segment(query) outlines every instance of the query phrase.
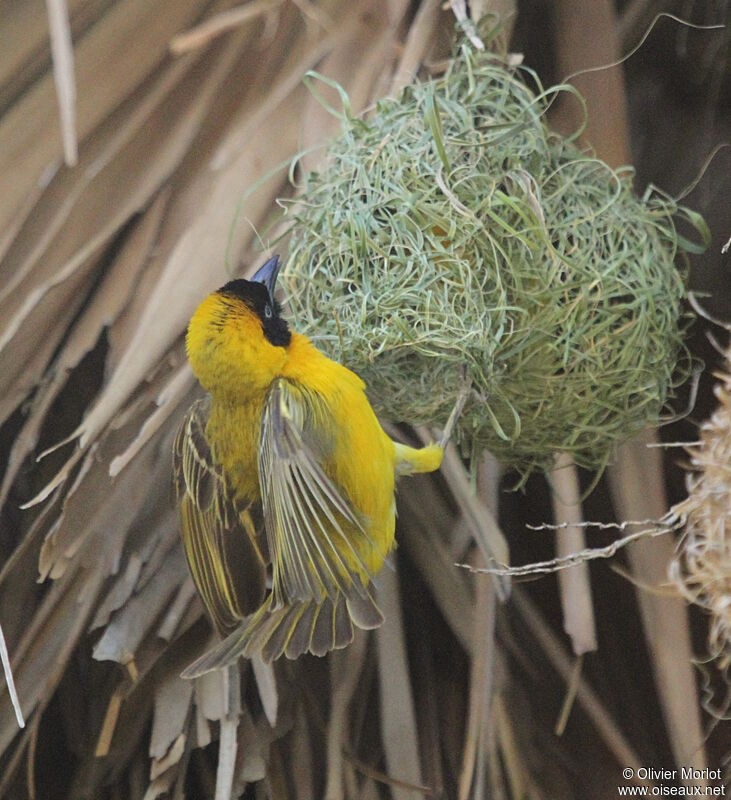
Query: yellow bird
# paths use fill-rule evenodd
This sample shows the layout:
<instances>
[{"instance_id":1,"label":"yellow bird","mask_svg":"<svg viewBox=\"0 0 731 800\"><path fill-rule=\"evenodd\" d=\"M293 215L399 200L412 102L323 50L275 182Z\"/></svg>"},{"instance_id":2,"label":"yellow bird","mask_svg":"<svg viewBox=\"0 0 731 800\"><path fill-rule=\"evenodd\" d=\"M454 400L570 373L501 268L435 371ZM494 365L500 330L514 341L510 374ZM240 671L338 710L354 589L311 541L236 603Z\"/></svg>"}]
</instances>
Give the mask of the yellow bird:
<instances>
[{"instance_id":1,"label":"yellow bird","mask_svg":"<svg viewBox=\"0 0 731 800\"><path fill-rule=\"evenodd\" d=\"M392 441L382 428L366 396L363 380L316 349L307 337L290 330L273 295L280 262L275 255L250 280L233 280L203 300L190 321L186 339L187 355L197 379L209 395L191 406L176 436L174 466L183 543L191 574L206 608L223 641L189 667L183 676L191 677L259 653L267 662L284 654L293 659L305 652L321 655L351 643L354 625L365 630L378 627L384 619L374 596L373 580L393 546L395 527L394 476L437 470L444 452L439 444L417 449ZM271 563L271 591L266 596L266 569Z\"/></svg>"}]
</instances>

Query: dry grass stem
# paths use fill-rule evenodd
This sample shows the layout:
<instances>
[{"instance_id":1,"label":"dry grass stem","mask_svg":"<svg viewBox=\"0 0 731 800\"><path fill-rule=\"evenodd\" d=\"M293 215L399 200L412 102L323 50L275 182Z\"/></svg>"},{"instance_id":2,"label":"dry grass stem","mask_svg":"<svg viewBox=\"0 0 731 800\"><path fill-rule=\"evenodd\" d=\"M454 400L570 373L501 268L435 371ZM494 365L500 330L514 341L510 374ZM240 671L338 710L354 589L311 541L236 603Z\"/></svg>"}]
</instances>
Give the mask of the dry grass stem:
<instances>
[{"instance_id":1,"label":"dry grass stem","mask_svg":"<svg viewBox=\"0 0 731 800\"><path fill-rule=\"evenodd\" d=\"M333 684L332 701L327 737L327 777L325 795L325 800L340 800L343 796L343 759L344 749L348 749L348 713L350 702L360 680L368 641L368 635L359 631L348 650L337 652L332 660L331 680Z\"/></svg>"},{"instance_id":2,"label":"dry grass stem","mask_svg":"<svg viewBox=\"0 0 731 800\"><path fill-rule=\"evenodd\" d=\"M586 549L584 530L581 526L583 519L581 504L581 492L576 468L569 455L560 454L550 475L554 518L557 524L567 523L566 527L558 529L556 535L556 550L558 559L564 559ZM589 573L587 564L584 560L571 568L559 571L559 583L564 629L571 639L574 653L578 656L597 649L596 631Z\"/></svg>"},{"instance_id":3,"label":"dry grass stem","mask_svg":"<svg viewBox=\"0 0 731 800\"><path fill-rule=\"evenodd\" d=\"M0 624L0 659L2 663L6 686L8 692L12 703L18 726L21 728L25 728L25 722L16 688L9 656L4 634Z\"/></svg>"},{"instance_id":4,"label":"dry grass stem","mask_svg":"<svg viewBox=\"0 0 731 800\"><path fill-rule=\"evenodd\" d=\"M524 798L529 796L525 767L520 750L517 744L510 714L508 712L505 699L499 695L494 699L494 711L498 741L510 789L511 798Z\"/></svg>"},{"instance_id":5,"label":"dry grass stem","mask_svg":"<svg viewBox=\"0 0 731 800\"><path fill-rule=\"evenodd\" d=\"M637 597L641 612L646 639L651 653L676 764L702 769L707 765L695 680L692 664L693 656L686 608L682 600L638 590ZM656 448L648 448L647 444L656 441L656 435L650 431L619 449L617 463L608 471L617 517L627 519L662 516L667 510L660 451ZM632 571L641 584L660 587L666 584L674 552L674 542L668 537L641 537L630 547L629 554Z\"/></svg>"},{"instance_id":6,"label":"dry grass stem","mask_svg":"<svg viewBox=\"0 0 731 800\"><path fill-rule=\"evenodd\" d=\"M454 445L449 445L445 450L442 466L442 472L455 498L464 512L464 518L471 530L474 540L480 548L487 563L495 562L499 564L509 564L509 552L507 543L492 513L474 493L464 466L458 456ZM495 583L498 596L502 601L509 595L510 587L508 582L497 578Z\"/></svg>"},{"instance_id":7,"label":"dry grass stem","mask_svg":"<svg viewBox=\"0 0 731 800\"><path fill-rule=\"evenodd\" d=\"M476 796L481 796L487 749L487 733L492 726L491 712L495 685L495 652L496 648L495 631L498 601L492 582L479 581L476 587L476 600L474 618L473 646L471 653L469 701L464 745L458 790L460 800L468 800L472 786ZM498 494L501 468L495 459L487 455L479 466L477 478L477 492L485 506L495 512L498 508ZM478 549L474 549L473 560L476 566L484 565L484 558Z\"/></svg>"},{"instance_id":8,"label":"dry grass stem","mask_svg":"<svg viewBox=\"0 0 731 800\"><path fill-rule=\"evenodd\" d=\"M78 160L78 146L76 132L76 85L75 81L73 47L66 0L46 0L52 53L54 64L54 76L58 100L64 157L67 166L72 167L76 165Z\"/></svg>"},{"instance_id":9,"label":"dry grass stem","mask_svg":"<svg viewBox=\"0 0 731 800\"><path fill-rule=\"evenodd\" d=\"M475 776L481 771L481 767L475 769L484 756L486 745L484 735L487 725L486 721L492 704L494 680L495 621L498 603L493 583L485 581L479 581L476 591L476 604L474 616L474 642L471 658L469 703L458 795L459 800L468 800ZM478 565L483 560L479 554L475 558Z\"/></svg>"},{"instance_id":10,"label":"dry grass stem","mask_svg":"<svg viewBox=\"0 0 731 800\"><path fill-rule=\"evenodd\" d=\"M123 698L122 693L116 691L111 695L104 719L103 724L98 737L95 752L95 756L100 758L105 756L109 753Z\"/></svg>"},{"instance_id":11,"label":"dry grass stem","mask_svg":"<svg viewBox=\"0 0 731 800\"><path fill-rule=\"evenodd\" d=\"M275 9L282 4L285 0L252 0L242 5L219 13L193 28L181 34L176 35L170 42L170 49L173 54L178 55L205 46L214 38L226 32Z\"/></svg>"},{"instance_id":12,"label":"dry grass stem","mask_svg":"<svg viewBox=\"0 0 731 800\"><path fill-rule=\"evenodd\" d=\"M566 728L576 697L579 685L583 662L583 654L580 654L576 657L571 678L568 683L566 695L555 727L555 732L557 736L562 736Z\"/></svg>"},{"instance_id":13,"label":"dry grass stem","mask_svg":"<svg viewBox=\"0 0 731 800\"><path fill-rule=\"evenodd\" d=\"M398 66L391 83L391 91L392 95L398 95L402 89L414 80L436 33L439 19L441 0L426 0L419 7L406 39Z\"/></svg>"}]
</instances>

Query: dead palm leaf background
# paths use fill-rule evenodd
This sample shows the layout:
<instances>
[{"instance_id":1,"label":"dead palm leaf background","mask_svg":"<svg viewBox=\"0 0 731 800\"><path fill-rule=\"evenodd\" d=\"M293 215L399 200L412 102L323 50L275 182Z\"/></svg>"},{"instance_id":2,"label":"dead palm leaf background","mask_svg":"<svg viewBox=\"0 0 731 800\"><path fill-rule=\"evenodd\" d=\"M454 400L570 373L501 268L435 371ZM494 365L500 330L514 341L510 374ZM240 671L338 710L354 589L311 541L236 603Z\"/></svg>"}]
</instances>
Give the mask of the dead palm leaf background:
<instances>
[{"instance_id":1,"label":"dead palm leaf background","mask_svg":"<svg viewBox=\"0 0 731 800\"><path fill-rule=\"evenodd\" d=\"M555 535L558 554L609 543L617 532L585 532L576 500L593 479L568 467L553 474L554 495L543 477L531 478L523 495L502 491L515 481L488 458L480 468L475 494L459 457L450 452L441 476L417 479L400 491L397 570L383 575L379 591L388 624L330 658L240 668L186 682L178 674L212 639L185 565L170 494L171 440L182 412L196 392L182 349L183 328L200 297L229 279L228 265L260 261L257 233L273 218L275 197L292 194L282 165L303 150L302 168L314 168L338 123L303 87L302 76L313 68L344 85L356 110L422 74L439 71L450 48L455 16L466 19L465 3L393 0L253 0L243 5L212 0L0 0L0 114L0 504L0 614L28 727L18 730L7 690L0 690L0 796L12 798L298 797L598 798L615 796L623 767L718 767L725 750L720 729L703 736L713 718L702 713L693 653L704 651L704 628L666 578L675 543L670 535L638 541L614 565L599 561L525 584L514 582L511 601L501 605L489 579L455 567L455 561L484 566L480 543L499 521L516 564L552 556L553 534L528 531L525 523L567 522ZM728 30L698 31L660 21L639 53L622 68L584 74L574 81L589 100L587 140L610 165L635 161L638 191L650 180L675 193L697 175L708 153L729 133ZM470 15L501 14L512 45L549 82L587 67L610 63L637 43L659 11L684 12L700 25L727 21L727 3L633 2L483 2L470 4ZM604 521L658 519L683 496L682 451L647 448L651 433L622 449L609 473L584 503L584 518ZM729 191L728 151L721 153L689 199L715 230L713 251L693 263L692 286L710 293L705 305L718 315L729 312L719 243L730 234L720 201ZM662 432L671 441L696 439L695 425L713 408L710 376L703 376L694 416ZM690 345L712 364L718 355L697 336ZM558 127L576 125L568 105L553 120Z\"/></svg>"}]
</instances>

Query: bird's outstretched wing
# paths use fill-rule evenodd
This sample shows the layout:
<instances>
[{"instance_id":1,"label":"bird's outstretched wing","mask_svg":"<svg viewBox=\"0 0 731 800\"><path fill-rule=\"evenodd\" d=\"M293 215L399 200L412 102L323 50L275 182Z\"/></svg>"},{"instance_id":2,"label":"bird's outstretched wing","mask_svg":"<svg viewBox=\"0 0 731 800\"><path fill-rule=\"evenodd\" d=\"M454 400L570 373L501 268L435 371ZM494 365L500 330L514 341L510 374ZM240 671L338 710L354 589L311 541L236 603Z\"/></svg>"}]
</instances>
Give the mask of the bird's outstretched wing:
<instances>
[{"instance_id":1,"label":"bird's outstretched wing","mask_svg":"<svg viewBox=\"0 0 731 800\"><path fill-rule=\"evenodd\" d=\"M254 504L233 500L220 467L213 460L205 432L211 401L205 398L194 403L186 414L175 440L173 456L173 465L184 548L193 580L216 627L221 635L229 634L244 617L256 610L262 603L265 591L265 563L257 539L257 528L261 529L261 518Z\"/></svg>"},{"instance_id":2,"label":"bird's outstretched wing","mask_svg":"<svg viewBox=\"0 0 731 800\"><path fill-rule=\"evenodd\" d=\"M362 555L371 546L367 524L341 488L327 474L326 465L332 454L334 437L338 435L327 409L318 396L285 379L277 379L270 389L262 419L259 454L259 473L267 538L273 569L273 607L305 601L335 600L339 594L347 598L363 594L370 576Z\"/></svg>"}]
</instances>

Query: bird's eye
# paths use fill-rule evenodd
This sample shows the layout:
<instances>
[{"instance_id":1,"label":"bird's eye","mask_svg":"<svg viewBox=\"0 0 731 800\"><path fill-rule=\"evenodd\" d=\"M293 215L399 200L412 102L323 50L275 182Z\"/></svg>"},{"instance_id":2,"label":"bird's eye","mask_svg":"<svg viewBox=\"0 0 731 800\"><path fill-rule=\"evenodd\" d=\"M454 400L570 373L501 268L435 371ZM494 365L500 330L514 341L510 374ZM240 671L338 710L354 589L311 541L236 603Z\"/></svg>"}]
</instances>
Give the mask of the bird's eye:
<instances>
[{"instance_id":1,"label":"bird's eye","mask_svg":"<svg viewBox=\"0 0 731 800\"><path fill-rule=\"evenodd\" d=\"M273 314L272 308L270 304L266 304L264 310L264 314L266 318L270 318L274 315Z\"/></svg>"}]
</instances>

